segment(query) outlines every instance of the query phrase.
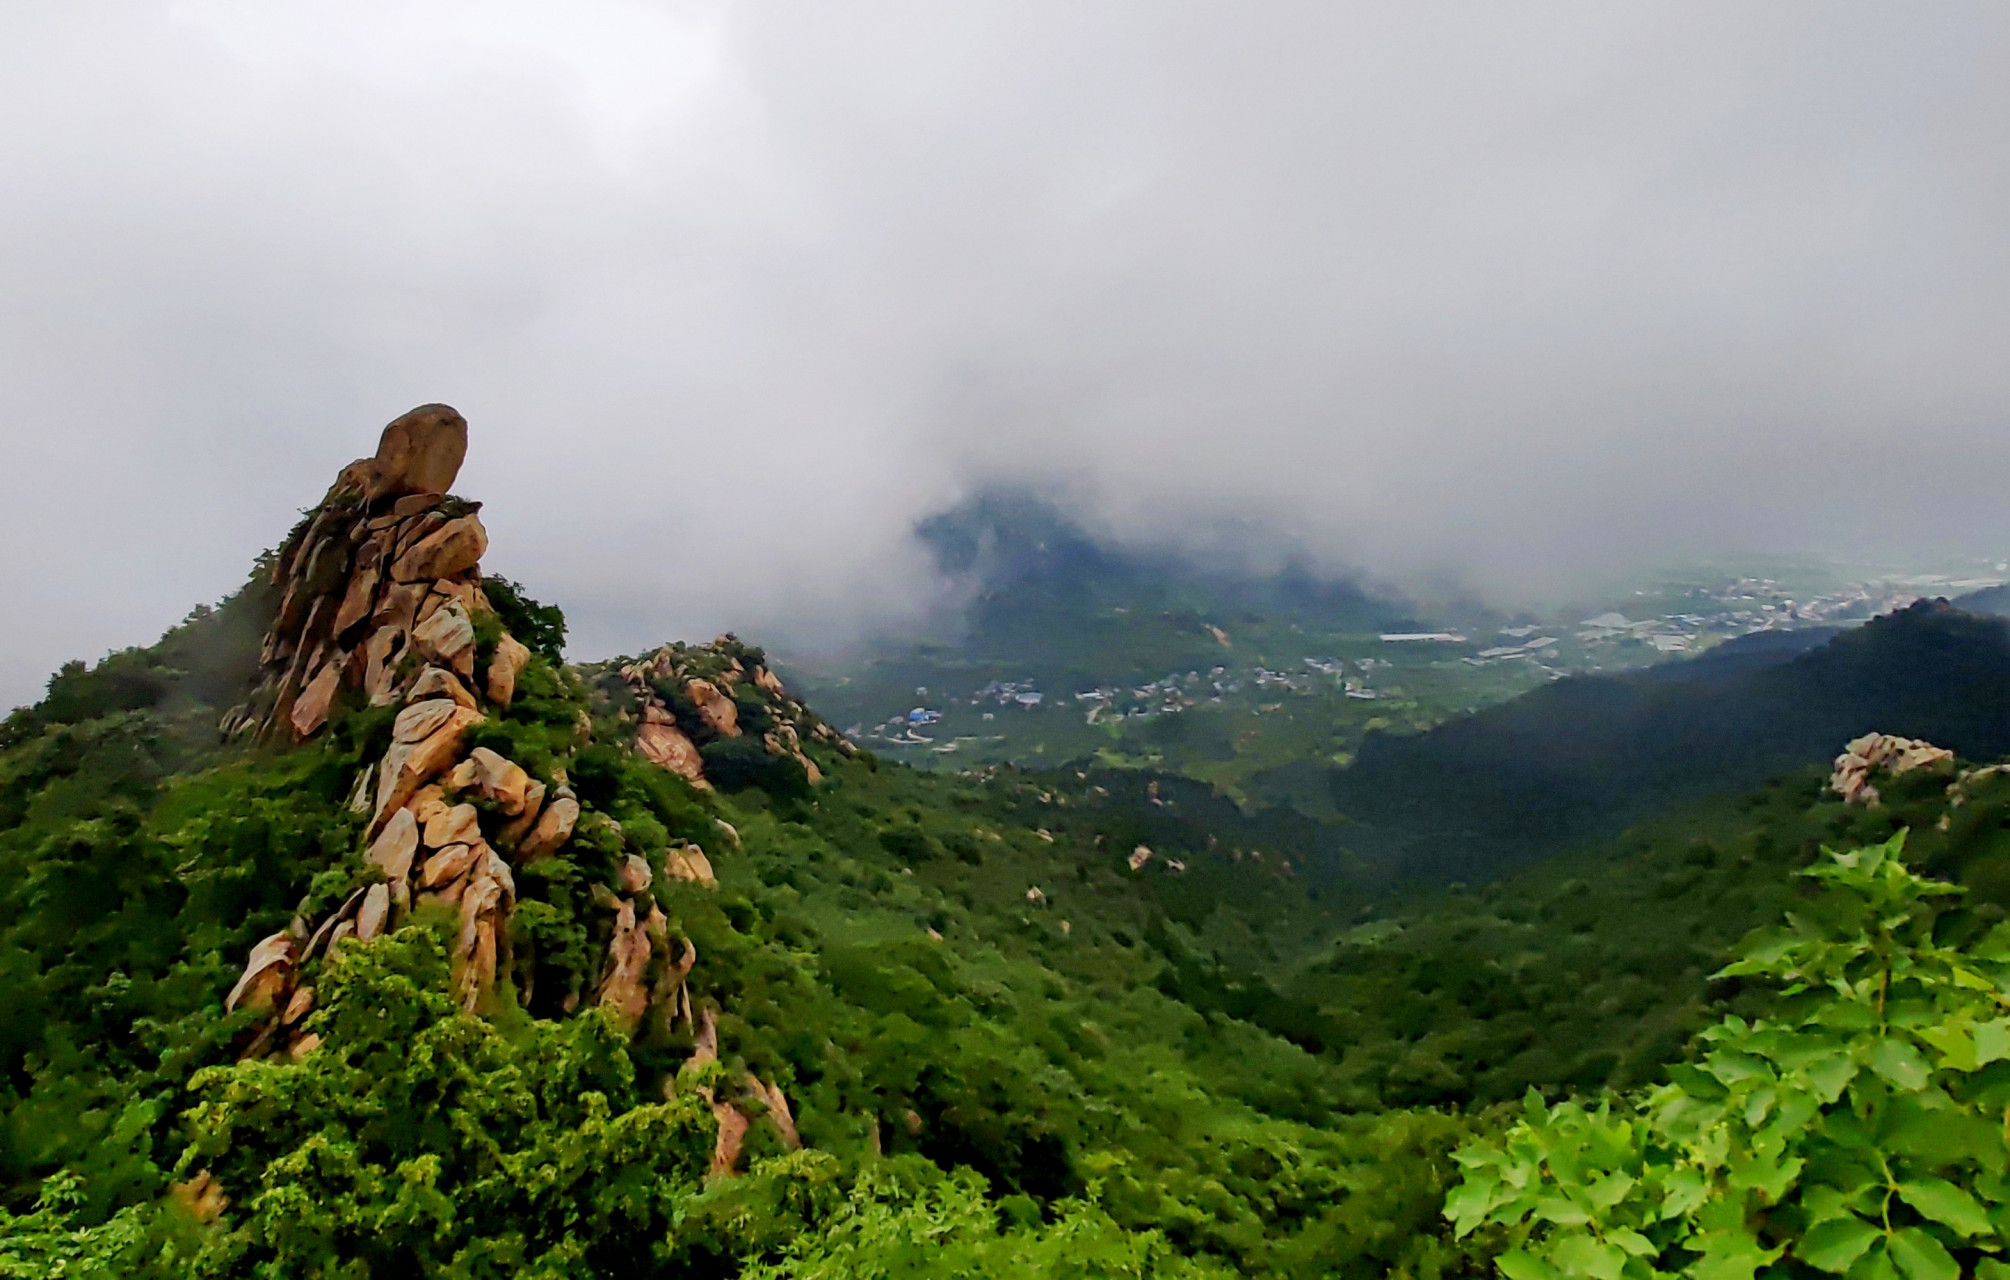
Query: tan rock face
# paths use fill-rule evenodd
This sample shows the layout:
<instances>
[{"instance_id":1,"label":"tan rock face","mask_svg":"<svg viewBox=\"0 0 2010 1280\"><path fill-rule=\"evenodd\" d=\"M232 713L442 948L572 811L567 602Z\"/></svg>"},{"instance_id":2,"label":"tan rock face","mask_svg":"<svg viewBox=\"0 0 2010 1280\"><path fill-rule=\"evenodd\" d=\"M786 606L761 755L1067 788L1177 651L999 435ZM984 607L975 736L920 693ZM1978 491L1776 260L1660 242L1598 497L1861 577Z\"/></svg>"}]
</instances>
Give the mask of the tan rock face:
<instances>
[{"instance_id":1,"label":"tan rock face","mask_svg":"<svg viewBox=\"0 0 2010 1280\"><path fill-rule=\"evenodd\" d=\"M459 878L470 869L481 855L481 851L474 845L458 844L448 846L428 857L423 866L419 882L421 888L433 889Z\"/></svg>"},{"instance_id":2,"label":"tan rock face","mask_svg":"<svg viewBox=\"0 0 2010 1280\"><path fill-rule=\"evenodd\" d=\"M450 698L441 697L411 702L398 714L393 724L393 742L407 744L422 741L431 736L451 719L462 706Z\"/></svg>"},{"instance_id":3,"label":"tan rock face","mask_svg":"<svg viewBox=\"0 0 2010 1280\"><path fill-rule=\"evenodd\" d=\"M477 566L489 543L484 527L475 515L471 514L443 522L439 527L401 552L391 566L390 577L403 584L453 577Z\"/></svg>"},{"instance_id":4,"label":"tan rock face","mask_svg":"<svg viewBox=\"0 0 2010 1280\"><path fill-rule=\"evenodd\" d=\"M740 735L737 708L732 699L708 680L694 679L687 683L686 692L696 706L699 715L714 732L723 737L734 737Z\"/></svg>"},{"instance_id":5,"label":"tan rock face","mask_svg":"<svg viewBox=\"0 0 2010 1280\"><path fill-rule=\"evenodd\" d=\"M438 810L424 825L423 842L428 848L441 849L458 844L475 844L481 840L478 811L471 804L462 804Z\"/></svg>"},{"instance_id":6,"label":"tan rock face","mask_svg":"<svg viewBox=\"0 0 2010 1280\"><path fill-rule=\"evenodd\" d=\"M623 893L633 896L639 896L647 891L653 880L653 875L646 860L636 854L628 854L617 874L617 885Z\"/></svg>"},{"instance_id":7,"label":"tan rock face","mask_svg":"<svg viewBox=\"0 0 2010 1280\"><path fill-rule=\"evenodd\" d=\"M508 707L513 700L518 678L531 659L530 650L506 632L501 638L487 672L487 691L491 700L501 707Z\"/></svg>"},{"instance_id":8,"label":"tan rock face","mask_svg":"<svg viewBox=\"0 0 2010 1280\"><path fill-rule=\"evenodd\" d=\"M225 999L225 1009L232 1012L241 1007L270 1011L291 988L293 972L299 952L299 939L289 932L282 931L267 937L254 947L243 974Z\"/></svg>"},{"instance_id":9,"label":"tan rock face","mask_svg":"<svg viewBox=\"0 0 2010 1280\"><path fill-rule=\"evenodd\" d=\"M528 800L530 778L525 770L489 748L477 747L452 771L447 780L448 789L463 791L472 790L496 804L503 814L512 816L522 813Z\"/></svg>"},{"instance_id":10,"label":"tan rock face","mask_svg":"<svg viewBox=\"0 0 2010 1280\"><path fill-rule=\"evenodd\" d=\"M371 498L400 494L433 495L449 493L465 457L468 444L468 428L465 419L451 407L439 403L420 406L392 421L383 430L375 457L371 459L370 478L366 490Z\"/></svg>"},{"instance_id":11,"label":"tan rock face","mask_svg":"<svg viewBox=\"0 0 2010 1280\"><path fill-rule=\"evenodd\" d=\"M361 941L371 941L382 933L390 913L390 894L386 884L370 885L356 917L356 938Z\"/></svg>"},{"instance_id":12,"label":"tan rock face","mask_svg":"<svg viewBox=\"0 0 2010 1280\"><path fill-rule=\"evenodd\" d=\"M451 669L464 681L472 677L475 637L471 621L457 601L438 610L412 631L412 641L419 654L430 662Z\"/></svg>"},{"instance_id":13,"label":"tan rock face","mask_svg":"<svg viewBox=\"0 0 2010 1280\"><path fill-rule=\"evenodd\" d=\"M671 847L665 854L665 871L673 878L699 884L706 888L716 887L717 882L712 866L702 848L696 845L684 845Z\"/></svg>"},{"instance_id":14,"label":"tan rock face","mask_svg":"<svg viewBox=\"0 0 2010 1280\"><path fill-rule=\"evenodd\" d=\"M470 709L477 709L476 699L451 672L436 666L430 666L421 672L407 696L410 702L443 697L452 699L455 703Z\"/></svg>"},{"instance_id":15,"label":"tan rock face","mask_svg":"<svg viewBox=\"0 0 2010 1280\"><path fill-rule=\"evenodd\" d=\"M645 929L637 922L633 902L623 898L617 909L613 937L610 941L607 966L595 996L596 1005L611 1010L627 1024L634 1025L647 1010L648 996L644 980L651 952L650 942Z\"/></svg>"},{"instance_id":16,"label":"tan rock face","mask_svg":"<svg viewBox=\"0 0 2010 1280\"><path fill-rule=\"evenodd\" d=\"M525 862L548 855L564 845L571 836L580 814L580 809L576 799L568 793L560 793L547 805L530 833L520 844L517 853L519 860Z\"/></svg>"},{"instance_id":17,"label":"tan rock face","mask_svg":"<svg viewBox=\"0 0 2010 1280\"><path fill-rule=\"evenodd\" d=\"M341 654L325 663L295 701L289 717L296 739L304 740L318 730L325 721L339 687L342 671Z\"/></svg>"},{"instance_id":18,"label":"tan rock face","mask_svg":"<svg viewBox=\"0 0 2010 1280\"><path fill-rule=\"evenodd\" d=\"M1919 769L1953 762L1953 752L1920 740L1876 733L1870 733L1851 741L1836 759L1829 786L1848 803L1859 803L1875 809L1882 801L1871 779L1879 771L1895 776Z\"/></svg>"},{"instance_id":19,"label":"tan rock face","mask_svg":"<svg viewBox=\"0 0 2010 1280\"><path fill-rule=\"evenodd\" d=\"M644 724L637 733L636 746L642 755L660 767L684 777L694 785L708 790L710 785L704 778L701 756L692 741L672 724Z\"/></svg>"},{"instance_id":20,"label":"tan rock face","mask_svg":"<svg viewBox=\"0 0 2010 1280\"><path fill-rule=\"evenodd\" d=\"M382 869L388 880L402 880L408 877L419 846L419 824L410 809L400 809L390 820L371 846L366 856L368 862Z\"/></svg>"},{"instance_id":21,"label":"tan rock face","mask_svg":"<svg viewBox=\"0 0 2010 1280\"><path fill-rule=\"evenodd\" d=\"M380 765L375 814L372 825L373 835L420 787L451 766L459 754L467 730L482 719L481 713L458 707L445 723L425 740L408 744L394 744Z\"/></svg>"}]
</instances>

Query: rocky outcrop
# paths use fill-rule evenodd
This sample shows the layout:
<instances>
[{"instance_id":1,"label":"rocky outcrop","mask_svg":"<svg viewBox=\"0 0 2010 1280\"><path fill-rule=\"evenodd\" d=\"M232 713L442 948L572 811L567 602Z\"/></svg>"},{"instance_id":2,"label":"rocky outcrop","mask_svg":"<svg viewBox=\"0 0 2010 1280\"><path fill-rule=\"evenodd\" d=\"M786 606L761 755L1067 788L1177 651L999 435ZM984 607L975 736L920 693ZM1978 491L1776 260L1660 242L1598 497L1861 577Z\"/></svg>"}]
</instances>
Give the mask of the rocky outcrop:
<instances>
[{"instance_id":1,"label":"rocky outcrop","mask_svg":"<svg viewBox=\"0 0 2010 1280\"><path fill-rule=\"evenodd\" d=\"M482 1008L510 963L509 919L516 902L515 878L506 855L549 857L571 838L581 810L563 779L541 780L490 747L466 745L470 731L509 705L531 653L502 628L481 588L480 558L488 545L475 505L447 495L467 449L467 424L454 410L437 404L415 410L385 427L376 456L351 464L277 555L272 580L286 589L261 653L266 677L253 701L225 718L225 732L309 738L319 732L343 701L399 707L385 753L357 779L355 806L368 813L363 860L376 878L315 923L303 917L257 945L225 1005L266 1015L244 1052L300 1054L313 1047L299 1025L312 1006L312 989L301 982L317 960L352 939L366 942L397 927L411 911L429 905L454 912L459 922L453 945L454 991L465 1008ZM479 634L500 635L484 663Z\"/></svg>"},{"instance_id":2,"label":"rocky outcrop","mask_svg":"<svg viewBox=\"0 0 2010 1280\"><path fill-rule=\"evenodd\" d=\"M422 668L431 664L471 679L476 657L475 615L491 610L480 589L479 562L488 542L474 504L447 495L467 449L467 423L448 406L432 405L413 410L384 428L376 455L346 466L322 501L288 539L274 559L270 581L284 593L259 658L266 677L250 701L226 714L226 733L309 738L321 729L346 689L375 705L393 705ZM512 689L519 665L500 680Z\"/></svg>"},{"instance_id":3,"label":"rocky outcrop","mask_svg":"<svg viewBox=\"0 0 2010 1280\"><path fill-rule=\"evenodd\" d=\"M332 721L366 706L394 708L381 756L361 769L349 796L362 828L353 890L332 908L309 901L286 927L256 944L224 1004L249 1020L240 1055L298 1061L320 1043L306 1028L315 1007L319 967L331 953L392 933L417 911L450 923L453 995L465 1010L486 1011L506 977L528 1007L538 967L530 953L534 930L511 945L520 871L554 855L574 859L559 882L590 884L587 929L601 962L551 1005L568 1013L587 1003L625 1025L685 1033L716 1059L716 1008L693 996L697 948L673 929L656 896L718 886L713 862L699 845L680 839L662 850L638 851L610 816L585 811L564 770L546 763L543 778L503 753L518 725L507 717L534 657L508 633L484 591L480 560L488 544L476 505L448 494L467 449L467 423L451 409L436 405L415 410L384 428L376 455L351 464L287 540L271 566L282 597L260 653L264 676L253 698L224 717L226 734L296 742L314 738ZM702 745L738 738L733 751L794 758L813 782L821 779L806 740L851 755L853 747L795 701L752 651L727 636L707 647L668 646L612 678L642 757L707 789ZM788 1147L801 1144L786 1098L776 1085L751 1075L708 1096L720 1126L714 1170L734 1172L748 1128L765 1117ZM738 848L738 832L718 822L724 849ZM191 1181L191 1203L222 1194ZM583 711L577 742L591 739L592 721ZM554 882L548 867L525 884Z\"/></svg>"},{"instance_id":4,"label":"rocky outcrop","mask_svg":"<svg viewBox=\"0 0 2010 1280\"><path fill-rule=\"evenodd\" d=\"M1875 774L1901 775L1917 769L1953 762L1953 752L1920 740L1876 733L1870 733L1851 741L1835 760L1829 786L1847 802L1877 808L1881 800L1872 779Z\"/></svg>"},{"instance_id":5,"label":"rocky outcrop","mask_svg":"<svg viewBox=\"0 0 2010 1280\"><path fill-rule=\"evenodd\" d=\"M739 737L751 731L742 705L754 707L760 741L768 756L794 758L812 785L822 782L822 771L803 748L804 738L826 744L846 756L855 754L856 747L789 695L782 682L761 662L743 663L747 649L729 634L706 646L669 645L644 658L618 667L618 675L638 703L635 749L653 763L703 789L711 788L700 747L708 742Z\"/></svg>"}]
</instances>

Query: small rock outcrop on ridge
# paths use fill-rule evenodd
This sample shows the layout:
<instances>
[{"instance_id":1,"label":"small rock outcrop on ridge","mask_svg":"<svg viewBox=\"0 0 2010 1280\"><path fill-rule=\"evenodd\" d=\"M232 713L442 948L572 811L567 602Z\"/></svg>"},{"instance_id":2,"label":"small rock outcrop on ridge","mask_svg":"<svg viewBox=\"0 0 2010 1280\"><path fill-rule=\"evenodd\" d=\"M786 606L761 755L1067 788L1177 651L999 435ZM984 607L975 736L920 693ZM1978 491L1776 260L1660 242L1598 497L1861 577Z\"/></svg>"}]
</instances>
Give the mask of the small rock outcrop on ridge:
<instances>
[{"instance_id":1,"label":"small rock outcrop on ridge","mask_svg":"<svg viewBox=\"0 0 2010 1280\"><path fill-rule=\"evenodd\" d=\"M1954 761L1953 752L1920 740L1872 732L1852 740L1835 760L1829 787L1848 803L1858 803L1873 808L1879 805L1880 797L1871 779L1879 771L1895 777L1922 768Z\"/></svg>"}]
</instances>

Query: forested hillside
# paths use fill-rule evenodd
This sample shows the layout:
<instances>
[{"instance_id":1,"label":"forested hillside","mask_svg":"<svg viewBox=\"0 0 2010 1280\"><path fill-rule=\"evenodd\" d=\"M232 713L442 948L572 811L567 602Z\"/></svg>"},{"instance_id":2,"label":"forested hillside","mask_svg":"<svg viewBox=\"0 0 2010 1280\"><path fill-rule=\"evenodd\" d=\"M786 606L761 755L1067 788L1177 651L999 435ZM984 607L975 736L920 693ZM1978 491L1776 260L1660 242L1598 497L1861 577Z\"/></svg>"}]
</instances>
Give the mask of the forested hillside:
<instances>
[{"instance_id":1,"label":"forested hillside","mask_svg":"<svg viewBox=\"0 0 2010 1280\"><path fill-rule=\"evenodd\" d=\"M759 647L730 636L577 666L562 661L563 615L485 569L477 505L447 496L466 425L436 406L400 421L218 609L199 611L152 647L65 668L0 738L0 1276L911 1276L1486 1275L1507 1249L1579 1275L1502 1202L1446 1201L1533 1091L1552 1100L1677 1081L1714 1020L1772 1016L1780 992L1722 967L1748 932L1821 902L1795 873L1844 848L1910 831L1909 866L1968 890L1933 926L1947 948L1982 939L2010 905L2010 778L1943 760L1877 779L1879 804L1850 803L1805 770L1738 797L1702 800L1513 876L1455 887L1414 884L1348 861L1332 826L1288 809L1248 810L1195 779L1123 769L912 771L860 751L785 688ZM1959 652L1973 620L1927 610L1874 633L1939 637Z\"/></svg>"},{"instance_id":2,"label":"forested hillside","mask_svg":"<svg viewBox=\"0 0 2010 1280\"><path fill-rule=\"evenodd\" d=\"M1349 841L1364 858L1426 876L1478 878L1521 859L1608 836L1626 824L1676 803L1746 790L1775 775L1826 760L1844 742L1872 730L1924 738L1980 760L2010 752L2010 629L2002 619L1958 610L1943 601L1922 601L1796 653L1794 643L1772 642L1618 676L1577 676L1415 735L1371 734L1353 765L1330 775L1335 806L1361 824Z\"/></svg>"}]
</instances>

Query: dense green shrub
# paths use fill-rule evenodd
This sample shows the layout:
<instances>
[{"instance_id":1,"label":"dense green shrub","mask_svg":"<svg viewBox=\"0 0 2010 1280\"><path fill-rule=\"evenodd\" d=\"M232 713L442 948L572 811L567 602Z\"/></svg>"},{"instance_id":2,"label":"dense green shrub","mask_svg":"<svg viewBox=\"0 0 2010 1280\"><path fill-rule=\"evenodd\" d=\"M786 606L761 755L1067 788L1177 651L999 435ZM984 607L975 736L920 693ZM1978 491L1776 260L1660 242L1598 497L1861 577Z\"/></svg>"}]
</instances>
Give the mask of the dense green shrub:
<instances>
[{"instance_id":1,"label":"dense green shrub","mask_svg":"<svg viewBox=\"0 0 2010 1280\"><path fill-rule=\"evenodd\" d=\"M2000 928L1961 949L1935 939L1942 901L1960 890L1916 874L1902 862L1903 832L1884 844L1832 856L1806 873L1829 889L1722 973L1778 983L1785 994L1774 1017L1751 1021L1731 1016L1703 1033L1698 1060L1671 1070L1672 1082L1639 1096L1547 1107L1532 1094L1519 1121L1504 1137L1474 1142L1458 1154L1467 1175L1445 1207L1462 1237L1482 1228L1505 1235L1500 1270L1512 1280L1558 1277L1750 1277L1763 1268L1920 1280L2010 1276L1999 1256L2010 1221L2010 1137L2004 1129L2010 1082L2010 929Z\"/></svg>"}]
</instances>

